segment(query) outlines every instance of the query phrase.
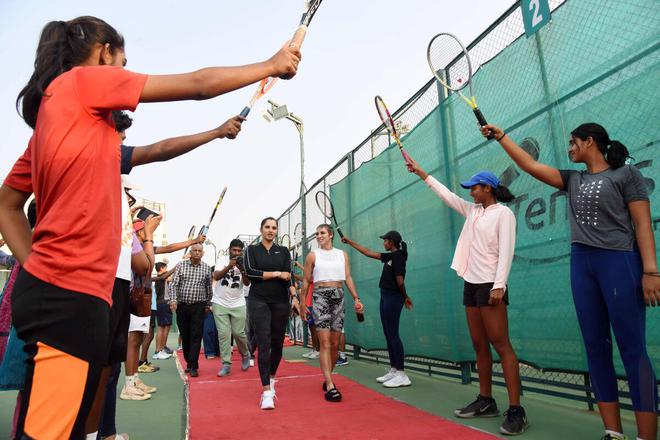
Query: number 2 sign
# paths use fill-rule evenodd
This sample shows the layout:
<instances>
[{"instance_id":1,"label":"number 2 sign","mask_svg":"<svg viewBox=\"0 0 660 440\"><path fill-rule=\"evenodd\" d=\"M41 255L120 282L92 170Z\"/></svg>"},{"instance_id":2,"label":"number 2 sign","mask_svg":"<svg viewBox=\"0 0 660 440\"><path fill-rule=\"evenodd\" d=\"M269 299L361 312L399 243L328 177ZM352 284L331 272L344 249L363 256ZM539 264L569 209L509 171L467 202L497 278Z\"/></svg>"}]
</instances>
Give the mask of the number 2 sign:
<instances>
[{"instance_id":1,"label":"number 2 sign","mask_svg":"<svg viewBox=\"0 0 660 440\"><path fill-rule=\"evenodd\" d=\"M526 36L531 36L547 23L550 19L550 10L548 0L521 0L521 8Z\"/></svg>"}]
</instances>

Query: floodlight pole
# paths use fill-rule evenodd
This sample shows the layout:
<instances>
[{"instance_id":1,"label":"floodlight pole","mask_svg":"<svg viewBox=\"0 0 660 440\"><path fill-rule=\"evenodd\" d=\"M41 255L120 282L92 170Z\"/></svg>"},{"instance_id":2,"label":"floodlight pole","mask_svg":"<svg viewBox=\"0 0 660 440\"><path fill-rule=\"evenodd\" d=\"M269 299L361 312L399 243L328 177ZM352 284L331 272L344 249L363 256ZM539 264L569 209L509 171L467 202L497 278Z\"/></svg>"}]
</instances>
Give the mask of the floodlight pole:
<instances>
[{"instance_id":1,"label":"floodlight pole","mask_svg":"<svg viewBox=\"0 0 660 440\"><path fill-rule=\"evenodd\" d=\"M304 124L302 119L289 111L286 116L275 119L273 116L276 109L285 106L274 102L271 100L267 100L271 106L271 109L266 111L273 121L274 120L285 118L293 122L299 134L300 162L300 192L299 196L300 200L301 210L302 240L301 246L302 248L302 259L304 264L307 254L306 212L306 202L305 195L306 189L304 181Z\"/></svg>"}]
</instances>

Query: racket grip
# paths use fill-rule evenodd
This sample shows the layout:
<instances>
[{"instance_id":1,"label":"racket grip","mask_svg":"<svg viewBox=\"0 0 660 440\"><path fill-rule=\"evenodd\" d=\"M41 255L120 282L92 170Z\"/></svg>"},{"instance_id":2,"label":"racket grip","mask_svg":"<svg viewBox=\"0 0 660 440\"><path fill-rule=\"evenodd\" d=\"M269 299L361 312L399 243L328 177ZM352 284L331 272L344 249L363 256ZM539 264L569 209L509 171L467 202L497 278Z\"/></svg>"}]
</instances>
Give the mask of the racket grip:
<instances>
[{"instance_id":1,"label":"racket grip","mask_svg":"<svg viewBox=\"0 0 660 440\"><path fill-rule=\"evenodd\" d=\"M404 159L405 160L408 171L412 172L413 171L411 159L407 152L402 148L401 147L401 152Z\"/></svg>"},{"instance_id":2,"label":"racket grip","mask_svg":"<svg viewBox=\"0 0 660 440\"><path fill-rule=\"evenodd\" d=\"M241 111L240 116L245 117L247 117L250 112L251 108L247 106Z\"/></svg>"},{"instance_id":3,"label":"racket grip","mask_svg":"<svg viewBox=\"0 0 660 440\"><path fill-rule=\"evenodd\" d=\"M198 236L207 235L207 234L209 230L209 226L203 226L200 230Z\"/></svg>"},{"instance_id":4,"label":"racket grip","mask_svg":"<svg viewBox=\"0 0 660 440\"><path fill-rule=\"evenodd\" d=\"M294 34L289 45L289 48L296 48L300 49L304 40L306 36L307 28L308 27L304 25L300 25Z\"/></svg>"},{"instance_id":5,"label":"racket grip","mask_svg":"<svg viewBox=\"0 0 660 440\"><path fill-rule=\"evenodd\" d=\"M338 225L336 228L337 232L339 235L342 240L344 237L344 235L340 227Z\"/></svg>"},{"instance_id":6,"label":"racket grip","mask_svg":"<svg viewBox=\"0 0 660 440\"><path fill-rule=\"evenodd\" d=\"M480 126L482 127L488 124L480 109L477 107L473 109L474 114L477 119ZM495 137L491 134L487 135L487 139L492 139Z\"/></svg>"}]
</instances>

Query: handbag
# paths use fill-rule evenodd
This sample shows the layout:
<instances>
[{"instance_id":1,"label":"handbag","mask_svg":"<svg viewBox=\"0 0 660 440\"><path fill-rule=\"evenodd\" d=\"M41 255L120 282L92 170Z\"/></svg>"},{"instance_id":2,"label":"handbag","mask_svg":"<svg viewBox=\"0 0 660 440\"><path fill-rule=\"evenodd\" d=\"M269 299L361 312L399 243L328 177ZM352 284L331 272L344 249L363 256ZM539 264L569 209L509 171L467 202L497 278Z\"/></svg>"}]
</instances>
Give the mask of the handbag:
<instances>
[{"instance_id":1,"label":"handbag","mask_svg":"<svg viewBox=\"0 0 660 440\"><path fill-rule=\"evenodd\" d=\"M134 282L130 290L130 313L139 317L147 317L151 316L151 309L152 297L151 288L141 284L145 281L140 278L136 279L134 277Z\"/></svg>"}]
</instances>

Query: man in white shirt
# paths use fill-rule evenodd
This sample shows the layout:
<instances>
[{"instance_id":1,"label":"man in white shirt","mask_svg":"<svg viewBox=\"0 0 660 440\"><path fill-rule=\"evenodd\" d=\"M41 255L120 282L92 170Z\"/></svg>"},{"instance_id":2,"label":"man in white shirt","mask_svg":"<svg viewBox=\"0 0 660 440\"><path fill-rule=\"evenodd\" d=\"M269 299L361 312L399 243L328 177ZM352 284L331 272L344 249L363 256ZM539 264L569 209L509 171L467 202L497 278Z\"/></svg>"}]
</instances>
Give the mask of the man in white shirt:
<instances>
[{"instance_id":1,"label":"man in white shirt","mask_svg":"<svg viewBox=\"0 0 660 440\"><path fill-rule=\"evenodd\" d=\"M245 272L242 255L244 246L243 242L234 238L229 245L230 260L224 268L213 273L213 279L217 282L214 289L212 300L212 310L217 330L221 357L223 366L217 375L221 377L230 374L232 363L231 355L232 351L231 341L232 335L242 358L241 370L246 371L250 365L250 358L245 330L246 318L246 303L243 289L251 284Z\"/></svg>"}]
</instances>

